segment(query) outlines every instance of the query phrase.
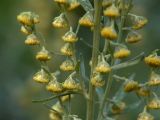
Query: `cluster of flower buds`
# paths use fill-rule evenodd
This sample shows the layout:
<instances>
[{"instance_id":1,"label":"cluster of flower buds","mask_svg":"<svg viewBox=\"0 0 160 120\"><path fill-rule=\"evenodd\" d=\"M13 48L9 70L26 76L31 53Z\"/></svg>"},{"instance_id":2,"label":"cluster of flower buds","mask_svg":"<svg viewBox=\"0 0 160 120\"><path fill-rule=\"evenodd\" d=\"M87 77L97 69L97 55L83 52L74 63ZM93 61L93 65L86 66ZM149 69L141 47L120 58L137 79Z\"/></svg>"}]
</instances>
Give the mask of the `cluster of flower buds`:
<instances>
[{"instance_id":1,"label":"cluster of flower buds","mask_svg":"<svg viewBox=\"0 0 160 120\"><path fill-rule=\"evenodd\" d=\"M110 72L111 71L111 67L110 66L106 60L103 54L101 54L100 56L99 54L98 61L98 62L95 68L95 72L92 77L91 80L91 84L96 87L102 87L105 83L105 81L103 79L103 74L106 74Z\"/></svg>"},{"instance_id":2,"label":"cluster of flower buds","mask_svg":"<svg viewBox=\"0 0 160 120\"><path fill-rule=\"evenodd\" d=\"M121 14L119 9L117 5L116 5L114 1L111 0L107 1L109 0L104 0L102 4L104 8L103 15L104 13L104 16L109 18L110 20L110 24L108 25L106 25L102 28L101 33L102 37L106 38L106 40L116 40L118 36L117 31L115 29L115 21L118 17L119 19L120 14Z\"/></svg>"},{"instance_id":3,"label":"cluster of flower buds","mask_svg":"<svg viewBox=\"0 0 160 120\"><path fill-rule=\"evenodd\" d=\"M127 30L129 30L128 34L126 38L126 42L128 43L132 43L130 44L135 43L136 43L142 40L142 35L141 35L135 30L138 30L144 27L148 22L147 18L143 17L144 16L139 16L132 14L129 13L129 17L130 15L133 23L131 27L129 27L129 29Z\"/></svg>"},{"instance_id":4,"label":"cluster of flower buds","mask_svg":"<svg viewBox=\"0 0 160 120\"><path fill-rule=\"evenodd\" d=\"M60 69L63 71L67 72L67 71L71 72L69 71L73 71L75 70L76 60L74 59L75 53L74 46L78 39L77 35L73 32L72 27L70 27L70 30L63 35L62 38L65 43L60 50L63 55L67 57L65 61L64 60L60 66Z\"/></svg>"},{"instance_id":5,"label":"cluster of flower buds","mask_svg":"<svg viewBox=\"0 0 160 120\"><path fill-rule=\"evenodd\" d=\"M40 39L36 32L36 26L34 26L40 22L39 16L36 14L32 12L24 12L20 13L17 17L17 20L22 24L21 28L21 32L27 35L26 40L23 42L27 45L31 46L40 45ZM45 62L51 59L51 57L50 53L46 50L44 46L43 46L39 52L37 53L36 58L37 60Z\"/></svg>"},{"instance_id":6,"label":"cluster of flower buds","mask_svg":"<svg viewBox=\"0 0 160 120\"><path fill-rule=\"evenodd\" d=\"M139 16L129 13L131 7L125 1L124 3L120 0L103 0L102 4L102 8L103 12L100 11L101 16L99 20L99 24L100 31L98 31L100 36L98 37L103 37L107 41L108 45L108 51L104 52L104 51L98 56L98 60L95 60L93 66L91 61L90 63L93 68L91 75L90 82L92 86L97 87L103 87L105 84L104 76L112 71L112 65L118 61L120 61L116 59L122 59L126 58L130 56L131 52L125 44L128 43L132 44L141 41L142 37L137 31L142 28L146 25L148 21L145 17ZM52 0L56 2L63 12L53 19L52 24L53 28L63 29L65 28L69 30L60 38L63 40L64 44L60 49L61 54L66 58L59 67L60 71L68 76L61 83L58 79L56 74L50 72L48 67L46 64L47 61L51 60L51 55L49 51L42 44L40 51L37 53L35 58L41 63L43 67L33 76L33 80L39 83L46 84L46 90L56 95L66 92L76 92L83 89L81 88L84 87L80 85L78 79L75 78L76 71L79 67L77 63L76 55L75 50L75 45L78 40L77 33L79 31L74 32L73 28L69 25L69 20L67 17L67 12L75 9L80 6L80 0ZM36 26L40 21L38 15L32 12L22 12L17 16L17 20L21 23L21 32L27 35L24 43L30 46L41 45L41 40L36 31ZM152 92L149 88L153 86L160 86L160 75L153 70L149 80L145 84L141 84L134 80L126 79L123 85L123 89L125 93L134 92L140 97L150 97ZM63 106L63 102L70 100L72 94L69 94L60 96L58 102L52 106L52 110L49 115L51 120L62 120L66 112ZM153 116L147 112L147 109L160 109L160 99L156 96L147 103L147 104L143 112L139 114L137 120L154 120ZM96 13L93 9L87 10L85 8L86 12L79 20L78 24L82 26L90 28L92 31L96 26L96 20L93 14ZM160 68L160 56L158 56L156 52L155 52L150 55L144 58L144 62L148 65L153 68ZM121 101L115 102L110 106L112 114L120 114L125 110L126 106L125 102ZM125 27L125 18L129 18L127 17L131 17L132 21L132 25L129 27ZM123 30L128 30L127 35L123 35ZM111 57L111 61L106 57L108 53ZM113 54L111 44L116 45L112 48L115 48Z\"/></svg>"},{"instance_id":7,"label":"cluster of flower buds","mask_svg":"<svg viewBox=\"0 0 160 120\"><path fill-rule=\"evenodd\" d=\"M53 92L56 92L57 89L57 93L59 92L72 91L76 91L81 89L81 87L77 79L74 79L74 75L76 74L75 67L76 69L76 59L75 48L75 44L78 40L77 33L74 32L72 26L70 26L69 21L69 20L66 15L67 12L75 9L80 6L80 4L78 0L54 0L54 2L58 3L59 7L60 6L63 11L60 15L54 18L52 24L53 28L66 29L70 28L69 29L62 37L62 39L64 42L64 44L60 49L61 54L66 57L64 61L61 63L60 68L61 72L65 72L68 77L66 78L65 79L62 84L57 81L53 80L48 84L47 89ZM57 119L53 117L56 117L56 114L51 113L50 119L53 120L58 120L60 119L59 115L63 116L61 112L58 112L59 114ZM69 99L70 99L70 96L65 96L62 98L61 96L61 101L64 102ZM69 76L68 75L69 73Z\"/></svg>"},{"instance_id":8,"label":"cluster of flower buds","mask_svg":"<svg viewBox=\"0 0 160 120\"><path fill-rule=\"evenodd\" d=\"M17 20L22 24L21 28L21 32L25 34L26 36L27 34L27 37L25 41L26 46L27 45L31 45L31 46L35 45L39 45L40 43L39 39L35 32L35 25L39 23L40 22L39 17L38 15L32 12L24 12L20 13L17 17Z\"/></svg>"}]
</instances>

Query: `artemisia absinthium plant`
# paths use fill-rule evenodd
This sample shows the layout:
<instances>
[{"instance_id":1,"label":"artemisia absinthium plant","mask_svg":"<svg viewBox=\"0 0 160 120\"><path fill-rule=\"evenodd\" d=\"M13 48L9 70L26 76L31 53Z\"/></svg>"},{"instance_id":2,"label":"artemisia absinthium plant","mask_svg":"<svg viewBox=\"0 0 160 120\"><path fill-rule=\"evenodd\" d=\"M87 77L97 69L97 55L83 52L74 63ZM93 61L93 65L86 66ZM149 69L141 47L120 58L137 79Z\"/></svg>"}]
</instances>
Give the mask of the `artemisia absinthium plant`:
<instances>
[{"instance_id":1,"label":"artemisia absinthium plant","mask_svg":"<svg viewBox=\"0 0 160 120\"><path fill-rule=\"evenodd\" d=\"M131 59L127 59L133 52L126 46L129 44L133 44L141 41L142 35L137 31L146 25L148 21L145 17L136 15L130 12L133 7L133 0L93 0L93 6L89 0L53 0L61 9L62 13L53 19L52 25L54 29L59 29L68 28L68 30L62 37L64 44L60 49L61 54L67 59L59 66L60 70L52 73L47 65L47 61L52 60L52 55L43 43L36 30L36 26L40 21L39 16L32 12L23 12L18 15L17 20L22 24L21 30L26 36L25 44L31 46L39 46L40 50L35 57L41 64L41 68L33 77L34 81L44 84L49 92L53 93L53 96L42 100L35 100L34 102L46 102L57 98L57 102L52 106L50 108L49 118L52 120L80 120L81 116L73 115L71 111L71 104L70 100L77 94L80 94L87 100L86 120L119 120L122 118L119 116L129 110L134 109L141 104L142 99L146 101L143 111L137 116L137 120L153 120L156 118L148 111L153 110L160 110L160 99L157 95L155 89L151 89L160 86L160 76L157 71L160 67L160 56L158 56L158 50L153 51L150 55L144 57L143 52ZM84 72L86 68L84 65L83 57L81 53L76 53L75 45L81 36L76 35L79 31L80 26L86 27L86 29L90 29L93 34L92 57L89 64L90 66L90 76L86 76ZM132 75L129 77L122 77L115 74L118 70L138 64L140 61L145 62L151 69L149 80L144 83L140 83L134 79ZM66 13L79 7L80 5L87 12L78 20L78 27L74 28L69 24L69 20ZM124 97L131 92L135 92L138 97L139 95L139 101L131 105L127 105L124 101ZM111 90L113 80L117 80L118 82L122 82L122 87L121 85L115 94ZM61 83L57 76L62 73L62 72L68 75ZM102 51L99 46L101 42L104 43L104 47ZM99 108L95 110L95 107L97 99ZM112 94L113 98L110 98L109 94ZM129 24L126 20L131 21Z\"/></svg>"}]
</instances>

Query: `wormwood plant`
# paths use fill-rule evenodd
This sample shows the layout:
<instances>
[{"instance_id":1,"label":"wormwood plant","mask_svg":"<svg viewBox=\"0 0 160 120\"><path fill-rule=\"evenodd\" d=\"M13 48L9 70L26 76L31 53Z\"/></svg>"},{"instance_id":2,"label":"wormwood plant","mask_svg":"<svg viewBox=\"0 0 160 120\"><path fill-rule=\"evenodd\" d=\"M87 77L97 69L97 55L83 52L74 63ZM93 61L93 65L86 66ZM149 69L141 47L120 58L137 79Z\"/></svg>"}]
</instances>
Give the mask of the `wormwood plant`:
<instances>
[{"instance_id":1,"label":"wormwood plant","mask_svg":"<svg viewBox=\"0 0 160 120\"><path fill-rule=\"evenodd\" d=\"M25 45L33 46L37 46L41 49L36 55L36 59L40 61L41 69L33 76L33 80L46 86L46 90L50 91L54 95L48 98L37 100L33 100L33 102L39 102L46 103L49 101L57 99L57 101L53 106L49 106L50 110L49 116L51 120L80 120L81 116L73 115L71 109L71 100L78 94L87 101L86 120L122 120L121 115L127 111L134 110L141 105L145 109L137 116L137 120L155 120L154 116L149 112L152 110L156 110L160 109L160 100L154 87L159 87L160 83L160 76L157 71L160 67L160 58L158 55L158 49L152 51L150 55L144 56L143 52L136 56L132 56L132 58L128 58L133 52L127 48L127 44L133 44L141 41L142 35L138 33L138 30L144 27L148 21L145 17L136 15L130 12L133 6L133 0L95 0L91 2L88 0L54 0L61 10L61 14L53 19L52 25L54 29L59 29L68 28L68 31L61 37L65 44L60 49L60 54L64 56L67 59L60 65L60 69L54 72L50 71L47 61L52 60L52 56L56 56L55 52L49 52L36 29L36 25L40 22L39 16L32 12L23 12L18 15L17 20L22 24L21 32L28 36L25 41ZM89 64L90 66L90 76L85 75L86 67L84 64L83 53L77 53L75 45L83 36L77 36L81 25L87 28L92 30L90 31L93 35L93 45L88 45L87 41L83 41L85 45L89 46L92 50L92 56ZM150 77L144 82L136 81L134 74L126 77L117 75L117 71L140 63L141 62L145 62L150 67L151 71ZM80 5L86 12L79 20L77 28L73 28L69 23L67 13L79 7ZM124 101L124 97L131 92L132 92L139 97L140 100L128 106ZM111 89L115 84L119 84L119 88L117 88L117 92L114 93ZM66 77L62 80L58 80L58 76L64 73ZM103 50L100 49L100 43L104 43ZM159 116L156 120L160 120ZM94 109L96 105L98 108Z\"/></svg>"}]
</instances>

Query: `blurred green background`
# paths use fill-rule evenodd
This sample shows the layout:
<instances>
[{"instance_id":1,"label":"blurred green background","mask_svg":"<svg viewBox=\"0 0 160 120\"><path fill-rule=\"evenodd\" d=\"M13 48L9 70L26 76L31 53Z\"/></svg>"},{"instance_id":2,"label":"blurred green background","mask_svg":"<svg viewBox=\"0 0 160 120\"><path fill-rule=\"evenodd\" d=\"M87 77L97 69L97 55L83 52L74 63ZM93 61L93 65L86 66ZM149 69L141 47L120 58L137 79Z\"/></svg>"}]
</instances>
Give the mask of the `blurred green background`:
<instances>
[{"instance_id":1,"label":"blurred green background","mask_svg":"<svg viewBox=\"0 0 160 120\"><path fill-rule=\"evenodd\" d=\"M34 58L35 54L38 49L29 47L24 45L25 36L20 33L20 26L16 20L16 15L23 11L32 11L40 15L41 22L38 26L38 30L43 34L48 44L48 48L54 51L59 51L59 48L63 45L63 41L61 39L61 35L67 30L57 30L53 29L51 25L52 19L60 13L59 9L55 3L53 3L53 0L1 0L0 3L0 65L1 63L0 70L0 120L48 120L48 109L42 105L36 103L34 104L30 101L33 99L40 98L44 98L51 95L51 94L45 91L45 87L35 83L32 80L32 75L39 70L39 64ZM133 56L139 53L144 50L146 54L155 49L160 47L160 27L159 23L160 19L160 7L159 9L160 1L158 0L134 0L135 5L133 12L139 15L144 15L149 19L149 23L144 29L140 30L144 37L143 41L137 44L129 46L133 52ZM136 71L137 75L136 79L140 81L146 80L148 76L149 68L142 63L131 68L133 69L128 69L126 74L126 69L121 72L126 75L130 75L134 71ZM85 64L89 61L89 57L91 56L91 49L86 46L82 43L78 41L77 47L79 52L82 52L87 62ZM81 102L81 106L76 106L73 108L75 113L76 113L83 117L85 113L85 107L81 107L84 105L85 106L84 100L80 101L78 97L72 101L77 105ZM69 13L69 19L72 20L72 26L75 28L79 16L83 15L84 11L82 9L72 12L74 13ZM58 65L64 60L64 58L56 55L50 63L51 70L55 70L58 69ZM91 44L91 34L88 34L88 30L81 28L79 35L84 36L84 40ZM139 108L132 117L129 113L123 115L123 120L136 120L136 114L143 110ZM160 117L157 117L156 120L160 120ZM79 109L74 109L77 107Z\"/></svg>"}]
</instances>

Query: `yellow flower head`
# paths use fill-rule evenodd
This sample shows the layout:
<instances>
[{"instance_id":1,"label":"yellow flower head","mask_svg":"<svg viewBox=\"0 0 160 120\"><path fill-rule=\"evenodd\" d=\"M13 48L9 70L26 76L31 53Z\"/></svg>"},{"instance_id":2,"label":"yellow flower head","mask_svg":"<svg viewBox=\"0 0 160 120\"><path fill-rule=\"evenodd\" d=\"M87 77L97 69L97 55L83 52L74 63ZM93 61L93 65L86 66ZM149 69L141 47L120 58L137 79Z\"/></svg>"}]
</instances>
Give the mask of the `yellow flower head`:
<instances>
[{"instance_id":1,"label":"yellow flower head","mask_svg":"<svg viewBox=\"0 0 160 120\"><path fill-rule=\"evenodd\" d=\"M127 36L125 41L128 43L135 43L139 42L142 38L142 37L143 36L138 33L134 31L135 32L132 31L130 32L129 33Z\"/></svg>"},{"instance_id":2,"label":"yellow flower head","mask_svg":"<svg viewBox=\"0 0 160 120\"><path fill-rule=\"evenodd\" d=\"M115 51L114 56L116 59L120 59L128 57L131 53L130 50L129 50L126 48L119 48Z\"/></svg>"},{"instance_id":3,"label":"yellow flower head","mask_svg":"<svg viewBox=\"0 0 160 120\"><path fill-rule=\"evenodd\" d=\"M150 109L160 109L160 99L156 98L154 98L148 103L147 107Z\"/></svg>"},{"instance_id":4,"label":"yellow flower head","mask_svg":"<svg viewBox=\"0 0 160 120\"><path fill-rule=\"evenodd\" d=\"M127 81L126 82L124 85L124 91L127 92L131 92L138 89L139 87L139 86L138 82L131 80Z\"/></svg>"},{"instance_id":5,"label":"yellow flower head","mask_svg":"<svg viewBox=\"0 0 160 120\"><path fill-rule=\"evenodd\" d=\"M80 89L80 87L79 83L78 83L70 76L64 81L63 86L66 90L76 90Z\"/></svg>"},{"instance_id":6,"label":"yellow flower head","mask_svg":"<svg viewBox=\"0 0 160 120\"><path fill-rule=\"evenodd\" d=\"M60 66L60 69L64 71L71 71L75 70L75 66L73 61L69 59L65 60Z\"/></svg>"},{"instance_id":7,"label":"yellow flower head","mask_svg":"<svg viewBox=\"0 0 160 120\"><path fill-rule=\"evenodd\" d=\"M64 14L63 13L59 15L61 16L59 16L54 18L53 22L52 23L53 27L58 28L64 28L68 27L68 22Z\"/></svg>"},{"instance_id":8,"label":"yellow flower head","mask_svg":"<svg viewBox=\"0 0 160 120\"><path fill-rule=\"evenodd\" d=\"M110 27L106 26L103 28L102 28L101 32L101 36L109 40L113 40L117 39L118 36L116 30L113 28L115 27L109 26Z\"/></svg>"},{"instance_id":9,"label":"yellow flower head","mask_svg":"<svg viewBox=\"0 0 160 120\"><path fill-rule=\"evenodd\" d=\"M73 43L77 41L78 39L77 35L73 32L72 27L67 33L66 32L64 36L62 36L62 38L65 42L69 42Z\"/></svg>"},{"instance_id":10,"label":"yellow flower head","mask_svg":"<svg viewBox=\"0 0 160 120\"><path fill-rule=\"evenodd\" d=\"M160 67L160 57L156 55L149 55L147 58L146 56L144 60L146 64L152 67Z\"/></svg>"},{"instance_id":11,"label":"yellow flower head","mask_svg":"<svg viewBox=\"0 0 160 120\"><path fill-rule=\"evenodd\" d=\"M116 103L112 105L112 110L111 108L112 113L117 114L119 114L123 112L126 107L126 106L125 102L119 101L121 102Z\"/></svg>"},{"instance_id":12,"label":"yellow flower head","mask_svg":"<svg viewBox=\"0 0 160 120\"><path fill-rule=\"evenodd\" d=\"M146 97L150 96L150 92L151 93L149 89L145 87L141 87L136 90L136 94L139 96Z\"/></svg>"},{"instance_id":13,"label":"yellow flower head","mask_svg":"<svg viewBox=\"0 0 160 120\"><path fill-rule=\"evenodd\" d=\"M91 80L91 84L96 87L100 87L104 86L105 82L102 78L102 77L99 73L95 73L92 77Z\"/></svg>"},{"instance_id":14,"label":"yellow flower head","mask_svg":"<svg viewBox=\"0 0 160 120\"><path fill-rule=\"evenodd\" d=\"M137 120L154 120L154 117L146 111L143 111L143 112L139 114Z\"/></svg>"},{"instance_id":15,"label":"yellow flower head","mask_svg":"<svg viewBox=\"0 0 160 120\"><path fill-rule=\"evenodd\" d=\"M25 41L25 44L28 45L39 45L40 43L40 42L36 35L35 34L32 34L28 35Z\"/></svg>"},{"instance_id":16,"label":"yellow flower head","mask_svg":"<svg viewBox=\"0 0 160 120\"><path fill-rule=\"evenodd\" d=\"M36 73L33 77L33 80L40 83L48 83L50 79L48 74L42 69Z\"/></svg>"},{"instance_id":17,"label":"yellow flower head","mask_svg":"<svg viewBox=\"0 0 160 120\"><path fill-rule=\"evenodd\" d=\"M134 23L135 24L131 27L136 30L140 29L145 26L148 22L147 18L140 16L135 16Z\"/></svg>"},{"instance_id":18,"label":"yellow flower head","mask_svg":"<svg viewBox=\"0 0 160 120\"><path fill-rule=\"evenodd\" d=\"M151 86L155 86L160 85L160 75L154 72L152 72L151 75L150 80L149 78L148 84Z\"/></svg>"},{"instance_id":19,"label":"yellow flower head","mask_svg":"<svg viewBox=\"0 0 160 120\"><path fill-rule=\"evenodd\" d=\"M58 82L55 76L52 77L55 77L51 80L50 81L46 87L47 90L54 93L61 93L63 91L63 87L62 87L61 83Z\"/></svg>"},{"instance_id":20,"label":"yellow flower head","mask_svg":"<svg viewBox=\"0 0 160 120\"><path fill-rule=\"evenodd\" d=\"M69 56L73 56L74 53L73 48L71 43L65 43L65 45L60 49L62 50L60 50L63 55Z\"/></svg>"},{"instance_id":21,"label":"yellow flower head","mask_svg":"<svg viewBox=\"0 0 160 120\"><path fill-rule=\"evenodd\" d=\"M42 47L41 51L37 53L36 58L37 60L42 61L47 61L51 59L51 55L49 53L45 48L46 47Z\"/></svg>"},{"instance_id":22,"label":"yellow flower head","mask_svg":"<svg viewBox=\"0 0 160 120\"><path fill-rule=\"evenodd\" d=\"M93 16L91 12L88 12L82 16L79 21L79 24L83 26L90 27L92 27L94 24Z\"/></svg>"},{"instance_id":23,"label":"yellow flower head","mask_svg":"<svg viewBox=\"0 0 160 120\"><path fill-rule=\"evenodd\" d=\"M64 113L64 109L60 103L61 102L55 102L57 103L53 105L52 108L53 109L60 114L63 114Z\"/></svg>"},{"instance_id":24,"label":"yellow flower head","mask_svg":"<svg viewBox=\"0 0 160 120\"><path fill-rule=\"evenodd\" d=\"M103 73L107 73L111 71L111 67L109 65L105 60L103 56L102 55L102 60L99 60L97 65L95 69L97 73L98 72Z\"/></svg>"},{"instance_id":25,"label":"yellow flower head","mask_svg":"<svg viewBox=\"0 0 160 120\"><path fill-rule=\"evenodd\" d=\"M68 8L69 12L71 10L73 10L80 6L80 2L79 4L78 0L69 0L69 1L68 5L69 4Z\"/></svg>"},{"instance_id":26,"label":"yellow flower head","mask_svg":"<svg viewBox=\"0 0 160 120\"><path fill-rule=\"evenodd\" d=\"M115 18L120 16L120 14L119 9L114 5L116 4L112 4L112 5L108 7L103 11L104 15L110 17Z\"/></svg>"},{"instance_id":27,"label":"yellow flower head","mask_svg":"<svg viewBox=\"0 0 160 120\"><path fill-rule=\"evenodd\" d=\"M20 31L26 35L32 34L32 28L29 26L23 26L22 24L21 29Z\"/></svg>"},{"instance_id":28,"label":"yellow flower head","mask_svg":"<svg viewBox=\"0 0 160 120\"><path fill-rule=\"evenodd\" d=\"M36 24L40 22L39 17L38 15L32 12L24 12L20 13L17 17L17 20L21 23L25 25L32 26L34 24Z\"/></svg>"}]
</instances>

